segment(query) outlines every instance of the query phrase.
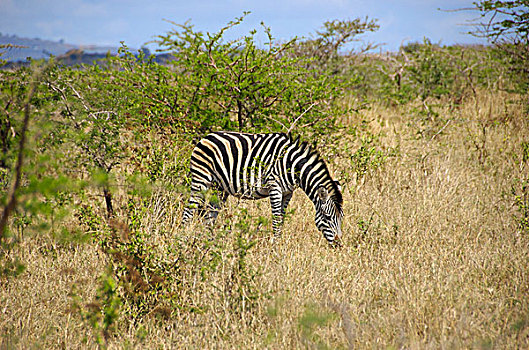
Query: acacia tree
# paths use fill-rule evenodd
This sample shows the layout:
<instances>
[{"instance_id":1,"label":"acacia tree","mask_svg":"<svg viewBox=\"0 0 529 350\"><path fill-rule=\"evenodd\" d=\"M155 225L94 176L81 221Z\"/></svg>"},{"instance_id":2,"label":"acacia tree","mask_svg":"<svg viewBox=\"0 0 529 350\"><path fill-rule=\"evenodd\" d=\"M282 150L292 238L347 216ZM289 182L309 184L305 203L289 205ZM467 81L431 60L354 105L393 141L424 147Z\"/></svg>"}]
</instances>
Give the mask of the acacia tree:
<instances>
[{"instance_id":1,"label":"acacia tree","mask_svg":"<svg viewBox=\"0 0 529 350\"><path fill-rule=\"evenodd\" d=\"M322 28L309 38L297 41L294 46L294 54L298 57L309 57L312 59L307 61L308 67L314 70L318 74L330 74L334 75L343 74L351 65L348 60L355 52L351 49L346 51L346 47L351 43L360 41L359 37L364 34L369 32L373 32L379 29L376 19L371 19L367 18L356 18L352 20L334 20L324 22ZM376 47L375 45L368 44L355 53L364 53Z\"/></svg>"},{"instance_id":2,"label":"acacia tree","mask_svg":"<svg viewBox=\"0 0 529 350\"><path fill-rule=\"evenodd\" d=\"M162 52L169 52L173 58L171 65L177 76L179 88L177 110L183 119L197 121L200 126L197 133L205 133L215 128L243 131L292 131L295 125L301 130L310 126L313 132L320 128L328 130L333 128L335 116L340 114L339 105L334 103L342 93L339 80L334 77L313 73L307 56L298 56L292 53L296 45L296 39L283 43L277 43L273 37L269 28L263 25L264 33L268 41L263 48L257 46L255 39L257 31L253 30L242 38L231 40L225 40L225 32L243 22L243 16L233 21L216 33L206 33L196 30L188 23L181 25L173 23L176 27L165 35L160 35L156 41Z\"/></svg>"},{"instance_id":3,"label":"acacia tree","mask_svg":"<svg viewBox=\"0 0 529 350\"><path fill-rule=\"evenodd\" d=\"M506 40L527 44L529 32L529 0L499 1L482 0L473 3L476 9L481 12L481 19L478 24L476 30L472 33L489 38L494 42L502 42Z\"/></svg>"},{"instance_id":4,"label":"acacia tree","mask_svg":"<svg viewBox=\"0 0 529 350\"><path fill-rule=\"evenodd\" d=\"M473 3L474 7L469 9L480 11L480 18L476 20L475 29L471 34L481 37L488 38L497 47L499 51L504 57L512 73L512 77L517 84L520 91L526 91L529 86L529 0L516 0L504 1L480 0Z\"/></svg>"}]
</instances>

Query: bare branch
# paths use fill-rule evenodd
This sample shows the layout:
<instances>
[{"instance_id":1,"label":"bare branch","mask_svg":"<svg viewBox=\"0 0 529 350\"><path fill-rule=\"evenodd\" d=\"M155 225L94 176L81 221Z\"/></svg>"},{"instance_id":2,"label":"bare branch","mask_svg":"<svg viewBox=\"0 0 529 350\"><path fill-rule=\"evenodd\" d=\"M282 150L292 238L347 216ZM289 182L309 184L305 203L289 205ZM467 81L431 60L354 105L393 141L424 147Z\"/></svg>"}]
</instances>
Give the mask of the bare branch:
<instances>
[{"instance_id":1,"label":"bare branch","mask_svg":"<svg viewBox=\"0 0 529 350\"><path fill-rule=\"evenodd\" d=\"M287 134L290 134L295 125L301 117L313 108L314 106L319 104L319 102L314 102L303 112L297 117L288 129Z\"/></svg>"},{"instance_id":2,"label":"bare branch","mask_svg":"<svg viewBox=\"0 0 529 350\"><path fill-rule=\"evenodd\" d=\"M30 84L24 107L24 118L20 135L18 157L15 168L15 179L8 202L3 211L0 220L0 246L5 236L5 229L9 217L16 206L17 200L17 191L20 186L22 175L22 169L24 158L24 151L26 140L26 136L29 124L30 116L30 108L31 110L30 102L34 95L36 88L36 86L42 74L48 66L45 66L39 70L35 70L33 79Z\"/></svg>"}]
</instances>

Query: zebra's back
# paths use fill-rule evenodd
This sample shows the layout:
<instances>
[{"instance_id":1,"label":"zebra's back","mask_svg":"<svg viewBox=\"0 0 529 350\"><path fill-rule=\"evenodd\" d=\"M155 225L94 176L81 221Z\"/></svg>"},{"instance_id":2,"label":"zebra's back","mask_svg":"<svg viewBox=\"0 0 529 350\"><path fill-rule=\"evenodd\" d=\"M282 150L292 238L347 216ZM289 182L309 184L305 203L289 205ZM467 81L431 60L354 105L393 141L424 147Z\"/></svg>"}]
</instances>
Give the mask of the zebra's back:
<instances>
[{"instance_id":1,"label":"zebra's back","mask_svg":"<svg viewBox=\"0 0 529 350\"><path fill-rule=\"evenodd\" d=\"M266 134L251 134L228 132L216 132L208 135L199 142L193 151L190 168L194 183L207 185L215 182L221 189L232 195L245 198L262 198L268 196L267 182L270 176L273 165L290 141L287 135L282 133Z\"/></svg>"}]
</instances>

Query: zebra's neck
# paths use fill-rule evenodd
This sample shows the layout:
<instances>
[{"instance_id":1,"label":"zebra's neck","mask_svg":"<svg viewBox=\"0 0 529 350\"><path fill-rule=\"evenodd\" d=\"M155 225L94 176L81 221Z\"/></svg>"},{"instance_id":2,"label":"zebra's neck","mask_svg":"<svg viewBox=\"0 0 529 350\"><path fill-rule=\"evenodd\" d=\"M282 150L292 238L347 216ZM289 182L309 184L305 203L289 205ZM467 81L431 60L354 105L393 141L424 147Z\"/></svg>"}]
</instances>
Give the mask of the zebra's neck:
<instances>
[{"instance_id":1,"label":"zebra's neck","mask_svg":"<svg viewBox=\"0 0 529 350\"><path fill-rule=\"evenodd\" d=\"M317 199L317 187L322 186L332 189L332 183L333 181L326 165L317 152L313 150L305 143L294 142L287 150L285 155L287 164L288 180L293 184L300 187L304 191L311 201L315 203Z\"/></svg>"}]
</instances>

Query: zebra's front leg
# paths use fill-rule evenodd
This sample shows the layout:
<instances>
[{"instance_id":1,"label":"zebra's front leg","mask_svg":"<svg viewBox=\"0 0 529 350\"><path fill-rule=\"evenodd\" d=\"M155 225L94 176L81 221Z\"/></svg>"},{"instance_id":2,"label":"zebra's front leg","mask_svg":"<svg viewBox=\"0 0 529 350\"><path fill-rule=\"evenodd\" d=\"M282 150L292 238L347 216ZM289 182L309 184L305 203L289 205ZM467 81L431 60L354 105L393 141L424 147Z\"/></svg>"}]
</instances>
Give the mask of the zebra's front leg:
<instances>
[{"instance_id":1,"label":"zebra's front leg","mask_svg":"<svg viewBox=\"0 0 529 350\"><path fill-rule=\"evenodd\" d=\"M286 209L293 195L293 192L291 191L289 192L284 192L282 198L282 213L283 217L284 217L286 213Z\"/></svg>"},{"instance_id":2,"label":"zebra's front leg","mask_svg":"<svg viewBox=\"0 0 529 350\"><path fill-rule=\"evenodd\" d=\"M272 188L269 193L270 195L270 201L272 213L272 224L274 236L275 238L279 238L281 235L281 228L283 221L284 214L283 205L283 194L280 188Z\"/></svg>"}]
</instances>

